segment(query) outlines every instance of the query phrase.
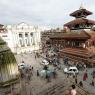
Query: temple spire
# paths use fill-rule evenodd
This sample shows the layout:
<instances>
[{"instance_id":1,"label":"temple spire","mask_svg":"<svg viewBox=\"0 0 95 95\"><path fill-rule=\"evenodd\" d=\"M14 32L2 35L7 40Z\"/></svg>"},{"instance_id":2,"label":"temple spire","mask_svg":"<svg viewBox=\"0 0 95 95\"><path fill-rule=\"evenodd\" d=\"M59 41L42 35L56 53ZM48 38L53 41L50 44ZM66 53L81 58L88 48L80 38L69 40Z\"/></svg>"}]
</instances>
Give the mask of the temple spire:
<instances>
[{"instance_id":1,"label":"temple spire","mask_svg":"<svg viewBox=\"0 0 95 95\"><path fill-rule=\"evenodd\" d=\"M85 9L82 3L81 4L79 10L81 9Z\"/></svg>"},{"instance_id":2,"label":"temple spire","mask_svg":"<svg viewBox=\"0 0 95 95\"><path fill-rule=\"evenodd\" d=\"M63 25L65 26L70 28L71 29L75 29L73 30L77 29L75 30L80 29L91 29L92 26L95 25L95 21L90 20L86 18L88 16L92 14L93 13L89 11L83 7L83 4L81 4L80 8L69 15L75 17L75 20L69 22Z\"/></svg>"}]
</instances>

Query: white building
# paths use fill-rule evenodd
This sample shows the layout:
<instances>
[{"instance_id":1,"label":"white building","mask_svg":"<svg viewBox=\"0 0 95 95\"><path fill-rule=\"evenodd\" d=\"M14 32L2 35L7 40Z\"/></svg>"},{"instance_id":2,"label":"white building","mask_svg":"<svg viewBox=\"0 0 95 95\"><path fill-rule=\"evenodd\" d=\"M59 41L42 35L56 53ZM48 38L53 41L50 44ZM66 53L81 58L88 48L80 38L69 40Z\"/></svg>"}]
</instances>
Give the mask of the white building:
<instances>
[{"instance_id":1,"label":"white building","mask_svg":"<svg viewBox=\"0 0 95 95\"><path fill-rule=\"evenodd\" d=\"M41 40L41 35L40 37L41 31L45 31L44 30L42 27L32 26L25 23L21 23L17 25L6 25L5 28L6 29L5 32L2 32L1 30L0 35L5 42L6 40L6 42L14 54L15 53L19 53L17 54L21 53L28 52L35 50L38 50L40 48Z\"/></svg>"}]
</instances>

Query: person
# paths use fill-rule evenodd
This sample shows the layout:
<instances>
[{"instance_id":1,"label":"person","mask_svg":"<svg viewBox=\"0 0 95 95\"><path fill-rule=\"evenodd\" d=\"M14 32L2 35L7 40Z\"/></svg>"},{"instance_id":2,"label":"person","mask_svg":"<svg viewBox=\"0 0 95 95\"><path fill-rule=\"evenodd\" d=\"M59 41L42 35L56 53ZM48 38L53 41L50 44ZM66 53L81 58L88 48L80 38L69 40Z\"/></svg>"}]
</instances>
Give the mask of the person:
<instances>
[{"instance_id":1,"label":"person","mask_svg":"<svg viewBox=\"0 0 95 95\"><path fill-rule=\"evenodd\" d=\"M92 82L90 83L93 87L94 85L94 78L93 76Z\"/></svg>"},{"instance_id":2,"label":"person","mask_svg":"<svg viewBox=\"0 0 95 95\"><path fill-rule=\"evenodd\" d=\"M28 81L29 80L31 80L31 75L29 73L27 76Z\"/></svg>"},{"instance_id":3,"label":"person","mask_svg":"<svg viewBox=\"0 0 95 95\"><path fill-rule=\"evenodd\" d=\"M36 60L36 56L35 54L35 58Z\"/></svg>"},{"instance_id":4,"label":"person","mask_svg":"<svg viewBox=\"0 0 95 95\"><path fill-rule=\"evenodd\" d=\"M75 82L77 85L77 75L75 78Z\"/></svg>"},{"instance_id":5,"label":"person","mask_svg":"<svg viewBox=\"0 0 95 95\"><path fill-rule=\"evenodd\" d=\"M21 73L21 78L24 78L24 75L25 74Z\"/></svg>"},{"instance_id":6,"label":"person","mask_svg":"<svg viewBox=\"0 0 95 95\"><path fill-rule=\"evenodd\" d=\"M94 86L94 80L92 78L92 86Z\"/></svg>"},{"instance_id":7,"label":"person","mask_svg":"<svg viewBox=\"0 0 95 95\"><path fill-rule=\"evenodd\" d=\"M23 63L24 63L23 59L22 62Z\"/></svg>"},{"instance_id":8,"label":"person","mask_svg":"<svg viewBox=\"0 0 95 95\"><path fill-rule=\"evenodd\" d=\"M77 77L76 76L75 71L73 74L73 78Z\"/></svg>"},{"instance_id":9,"label":"person","mask_svg":"<svg viewBox=\"0 0 95 95\"><path fill-rule=\"evenodd\" d=\"M81 80L79 83L80 88L81 87L83 87L83 84Z\"/></svg>"},{"instance_id":10,"label":"person","mask_svg":"<svg viewBox=\"0 0 95 95\"><path fill-rule=\"evenodd\" d=\"M84 68L86 69L86 64L84 64Z\"/></svg>"},{"instance_id":11,"label":"person","mask_svg":"<svg viewBox=\"0 0 95 95\"><path fill-rule=\"evenodd\" d=\"M50 82L50 76L51 75L47 74L46 75L47 82Z\"/></svg>"},{"instance_id":12,"label":"person","mask_svg":"<svg viewBox=\"0 0 95 95\"><path fill-rule=\"evenodd\" d=\"M32 69L33 71L33 66Z\"/></svg>"},{"instance_id":13,"label":"person","mask_svg":"<svg viewBox=\"0 0 95 95\"><path fill-rule=\"evenodd\" d=\"M75 85L72 85L72 88L70 92L70 95L76 95L77 93Z\"/></svg>"},{"instance_id":14,"label":"person","mask_svg":"<svg viewBox=\"0 0 95 95\"><path fill-rule=\"evenodd\" d=\"M33 76L33 72L31 68L29 70L29 74Z\"/></svg>"},{"instance_id":15,"label":"person","mask_svg":"<svg viewBox=\"0 0 95 95\"><path fill-rule=\"evenodd\" d=\"M39 71L37 69L37 76L39 76Z\"/></svg>"},{"instance_id":16,"label":"person","mask_svg":"<svg viewBox=\"0 0 95 95\"><path fill-rule=\"evenodd\" d=\"M57 73L56 75L56 69L54 69L53 74L53 78L56 78Z\"/></svg>"},{"instance_id":17,"label":"person","mask_svg":"<svg viewBox=\"0 0 95 95\"><path fill-rule=\"evenodd\" d=\"M88 77L87 70L86 71L83 76L83 81L86 81Z\"/></svg>"}]
</instances>

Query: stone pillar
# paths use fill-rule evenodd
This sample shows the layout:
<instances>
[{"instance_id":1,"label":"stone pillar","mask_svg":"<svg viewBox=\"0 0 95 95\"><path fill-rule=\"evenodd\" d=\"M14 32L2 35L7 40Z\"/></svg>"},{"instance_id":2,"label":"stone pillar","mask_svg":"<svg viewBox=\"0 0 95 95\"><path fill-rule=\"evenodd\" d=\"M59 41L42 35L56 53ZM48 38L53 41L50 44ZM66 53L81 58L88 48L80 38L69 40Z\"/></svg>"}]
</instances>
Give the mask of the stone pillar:
<instances>
[{"instance_id":1,"label":"stone pillar","mask_svg":"<svg viewBox=\"0 0 95 95\"><path fill-rule=\"evenodd\" d=\"M21 33L17 33L17 45L16 46L17 48L21 47L19 34ZM18 47L17 46L18 44Z\"/></svg>"},{"instance_id":2,"label":"stone pillar","mask_svg":"<svg viewBox=\"0 0 95 95\"><path fill-rule=\"evenodd\" d=\"M37 45L37 32L36 34L35 32L33 37L35 45Z\"/></svg>"},{"instance_id":3,"label":"stone pillar","mask_svg":"<svg viewBox=\"0 0 95 95\"><path fill-rule=\"evenodd\" d=\"M27 45L25 39L25 31L23 34L23 39L24 45L26 48Z\"/></svg>"},{"instance_id":4,"label":"stone pillar","mask_svg":"<svg viewBox=\"0 0 95 95\"><path fill-rule=\"evenodd\" d=\"M28 34L28 42L31 47L31 37L29 32Z\"/></svg>"}]
</instances>

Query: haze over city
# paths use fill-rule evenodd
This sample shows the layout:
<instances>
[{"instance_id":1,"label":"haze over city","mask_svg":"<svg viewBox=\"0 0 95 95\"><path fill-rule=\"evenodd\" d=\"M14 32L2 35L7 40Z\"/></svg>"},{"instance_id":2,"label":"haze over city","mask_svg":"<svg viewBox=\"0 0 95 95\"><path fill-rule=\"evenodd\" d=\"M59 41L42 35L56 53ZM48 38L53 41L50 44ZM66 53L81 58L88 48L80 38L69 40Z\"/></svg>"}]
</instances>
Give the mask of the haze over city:
<instances>
[{"instance_id":1,"label":"haze over city","mask_svg":"<svg viewBox=\"0 0 95 95\"><path fill-rule=\"evenodd\" d=\"M95 7L94 9L95 0L22 0L24 1L20 0L1 0L0 5L0 20L1 24L15 24L20 22L24 22L33 24L34 25L38 25L54 27L62 26L65 23L73 19L73 18L69 16L69 14L77 9L79 9L80 5L82 4L84 7L85 8L93 12L93 15L88 17L92 18L90 19L95 19Z\"/></svg>"},{"instance_id":2,"label":"haze over city","mask_svg":"<svg viewBox=\"0 0 95 95\"><path fill-rule=\"evenodd\" d=\"M95 95L95 0L1 0L0 5L0 95Z\"/></svg>"}]
</instances>

